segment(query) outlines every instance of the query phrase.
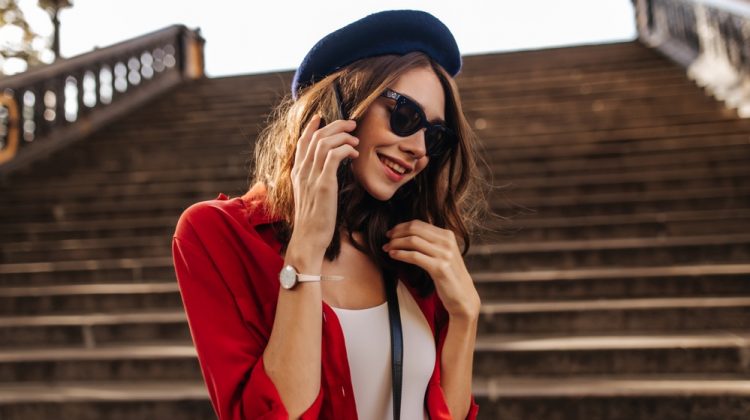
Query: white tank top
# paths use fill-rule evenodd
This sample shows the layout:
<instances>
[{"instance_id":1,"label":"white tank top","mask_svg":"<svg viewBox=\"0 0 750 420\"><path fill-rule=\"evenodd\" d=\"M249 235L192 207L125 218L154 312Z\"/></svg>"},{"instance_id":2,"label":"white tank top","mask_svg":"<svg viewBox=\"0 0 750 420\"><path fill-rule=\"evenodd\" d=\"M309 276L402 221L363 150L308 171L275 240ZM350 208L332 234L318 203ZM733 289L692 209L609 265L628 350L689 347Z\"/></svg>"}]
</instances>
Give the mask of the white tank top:
<instances>
[{"instance_id":1,"label":"white tank top","mask_svg":"<svg viewBox=\"0 0 750 420\"><path fill-rule=\"evenodd\" d=\"M355 401L359 420L393 420L392 373L390 328L387 301L379 306L356 310L331 307L337 315L344 334L348 361L350 369ZM401 411L401 419L429 419L424 405L426 388L435 366L436 354L435 344L431 328L415 300L404 284L399 280L397 290L403 334L403 365Z\"/></svg>"}]
</instances>

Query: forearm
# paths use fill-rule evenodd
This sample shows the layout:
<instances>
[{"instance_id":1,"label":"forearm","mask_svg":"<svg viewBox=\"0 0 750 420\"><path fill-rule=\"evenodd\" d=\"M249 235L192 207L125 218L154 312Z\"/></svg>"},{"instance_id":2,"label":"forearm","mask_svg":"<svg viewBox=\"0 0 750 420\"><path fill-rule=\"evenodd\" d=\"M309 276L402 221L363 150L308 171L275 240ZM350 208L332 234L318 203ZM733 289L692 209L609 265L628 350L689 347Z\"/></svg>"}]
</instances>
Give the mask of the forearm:
<instances>
[{"instance_id":1,"label":"forearm","mask_svg":"<svg viewBox=\"0 0 750 420\"><path fill-rule=\"evenodd\" d=\"M453 419L465 419L470 409L472 378L473 358L476 339L478 316L472 315L464 316L450 316L448 328L443 346L441 360L441 386Z\"/></svg>"},{"instance_id":2,"label":"forearm","mask_svg":"<svg viewBox=\"0 0 750 420\"><path fill-rule=\"evenodd\" d=\"M263 356L267 373L276 387L290 418L298 418L315 400L320 390L321 374L322 310L322 294L319 282L303 282L297 284L293 290L280 289L273 328ZM298 247L290 242L283 264L292 264L300 273L319 274L321 269L323 257L312 256L310 250Z\"/></svg>"}]
</instances>

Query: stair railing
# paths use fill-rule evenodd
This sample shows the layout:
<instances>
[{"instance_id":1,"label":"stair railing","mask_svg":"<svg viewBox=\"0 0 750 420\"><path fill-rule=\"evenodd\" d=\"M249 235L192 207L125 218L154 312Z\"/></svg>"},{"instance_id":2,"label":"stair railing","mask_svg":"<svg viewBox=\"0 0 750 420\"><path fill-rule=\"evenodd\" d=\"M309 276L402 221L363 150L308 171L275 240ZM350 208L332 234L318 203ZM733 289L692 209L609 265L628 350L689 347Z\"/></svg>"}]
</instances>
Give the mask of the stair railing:
<instances>
[{"instance_id":1,"label":"stair railing","mask_svg":"<svg viewBox=\"0 0 750 420\"><path fill-rule=\"evenodd\" d=\"M199 29L191 30L183 25L174 25L133 39L67 59L61 59L53 64L8 77L0 78L0 176L3 176L86 136L185 81L204 77L203 40Z\"/></svg>"},{"instance_id":2,"label":"stair railing","mask_svg":"<svg viewBox=\"0 0 750 420\"><path fill-rule=\"evenodd\" d=\"M640 39L646 44L659 50L674 61L686 68L689 77L729 107L736 110L739 116L746 118L750 117L750 2L741 0L635 0L637 25Z\"/></svg>"}]
</instances>

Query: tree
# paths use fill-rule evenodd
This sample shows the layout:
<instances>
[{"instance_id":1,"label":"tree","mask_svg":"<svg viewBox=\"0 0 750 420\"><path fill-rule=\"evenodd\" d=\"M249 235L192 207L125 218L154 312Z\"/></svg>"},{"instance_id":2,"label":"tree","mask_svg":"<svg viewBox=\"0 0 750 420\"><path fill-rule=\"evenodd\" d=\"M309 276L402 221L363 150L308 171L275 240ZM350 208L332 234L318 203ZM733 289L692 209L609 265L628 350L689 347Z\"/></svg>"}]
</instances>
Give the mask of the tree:
<instances>
[{"instance_id":1,"label":"tree","mask_svg":"<svg viewBox=\"0 0 750 420\"><path fill-rule=\"evenodd\" d=\"M46 11L49 15L54 27L54 31L51 37L37 33L31 26L24 15L23 11L19 6L19 0L0 0L0 75L8 75L25 71L38 66L50 64L54 60L59 58L59 21L57 17L60 9L72 6L71 2L67 0L39 0L36 6Z\"/></svg>"},{"instance_id":2,"label":"tree","mask_svg":"<svg viewBox=\"0 0 750 420\"><path fill-rule=\"evenodd\" d=\"M59 22L58 15L60 9L72 7L72 3L68 0L38 0L38 5L49 13L54 26L53 43L53 52L56 58L59 58Z\"/></svg>"},{"instance_id":3,"label":"tree","mask_svg":"<svg viewBox=\"0 0 750 420\"><path fill-rule=\"evenodd\" d=\"M22 11L19 7L16 0L0 0L0 69L4 75L15 73L33 67L44 64L41 57L43 52L38 48L34 47L34 40L40 36L33 31L26 20Z\"/></svg>"}]
</instances>

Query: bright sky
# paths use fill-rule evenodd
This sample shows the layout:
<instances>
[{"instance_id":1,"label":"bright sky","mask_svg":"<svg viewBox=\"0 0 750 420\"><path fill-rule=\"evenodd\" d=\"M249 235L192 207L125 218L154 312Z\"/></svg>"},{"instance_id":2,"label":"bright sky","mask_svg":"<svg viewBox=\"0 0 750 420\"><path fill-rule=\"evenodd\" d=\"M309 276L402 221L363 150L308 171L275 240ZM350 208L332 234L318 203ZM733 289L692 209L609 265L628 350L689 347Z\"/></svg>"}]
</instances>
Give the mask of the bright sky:
<instances>
[{"instance_id":1,"label":"bright sky","mask_svg":"<svg viewBox=\"0 0 750 420\"><path fill-rule=\"evenodd\" d=\"M192 29L199 27L205 40L205 70L209 77L296 68L311 46L328 33L370 13L390 9L418 9L428 11L444 22L452 31L463 55L554 46L634 40L636 33L631 0L465 0L461 1L325 0L315 1L143 0L118 1L110 0L73 0L74 6L61 12L61 56L69 57L89 51L98 46L102 47L177 23L183 24ZM33 10L36 0L19 0L27 18L38 32L52 31L44 12Z\"/></svg>"}]
</instances>

